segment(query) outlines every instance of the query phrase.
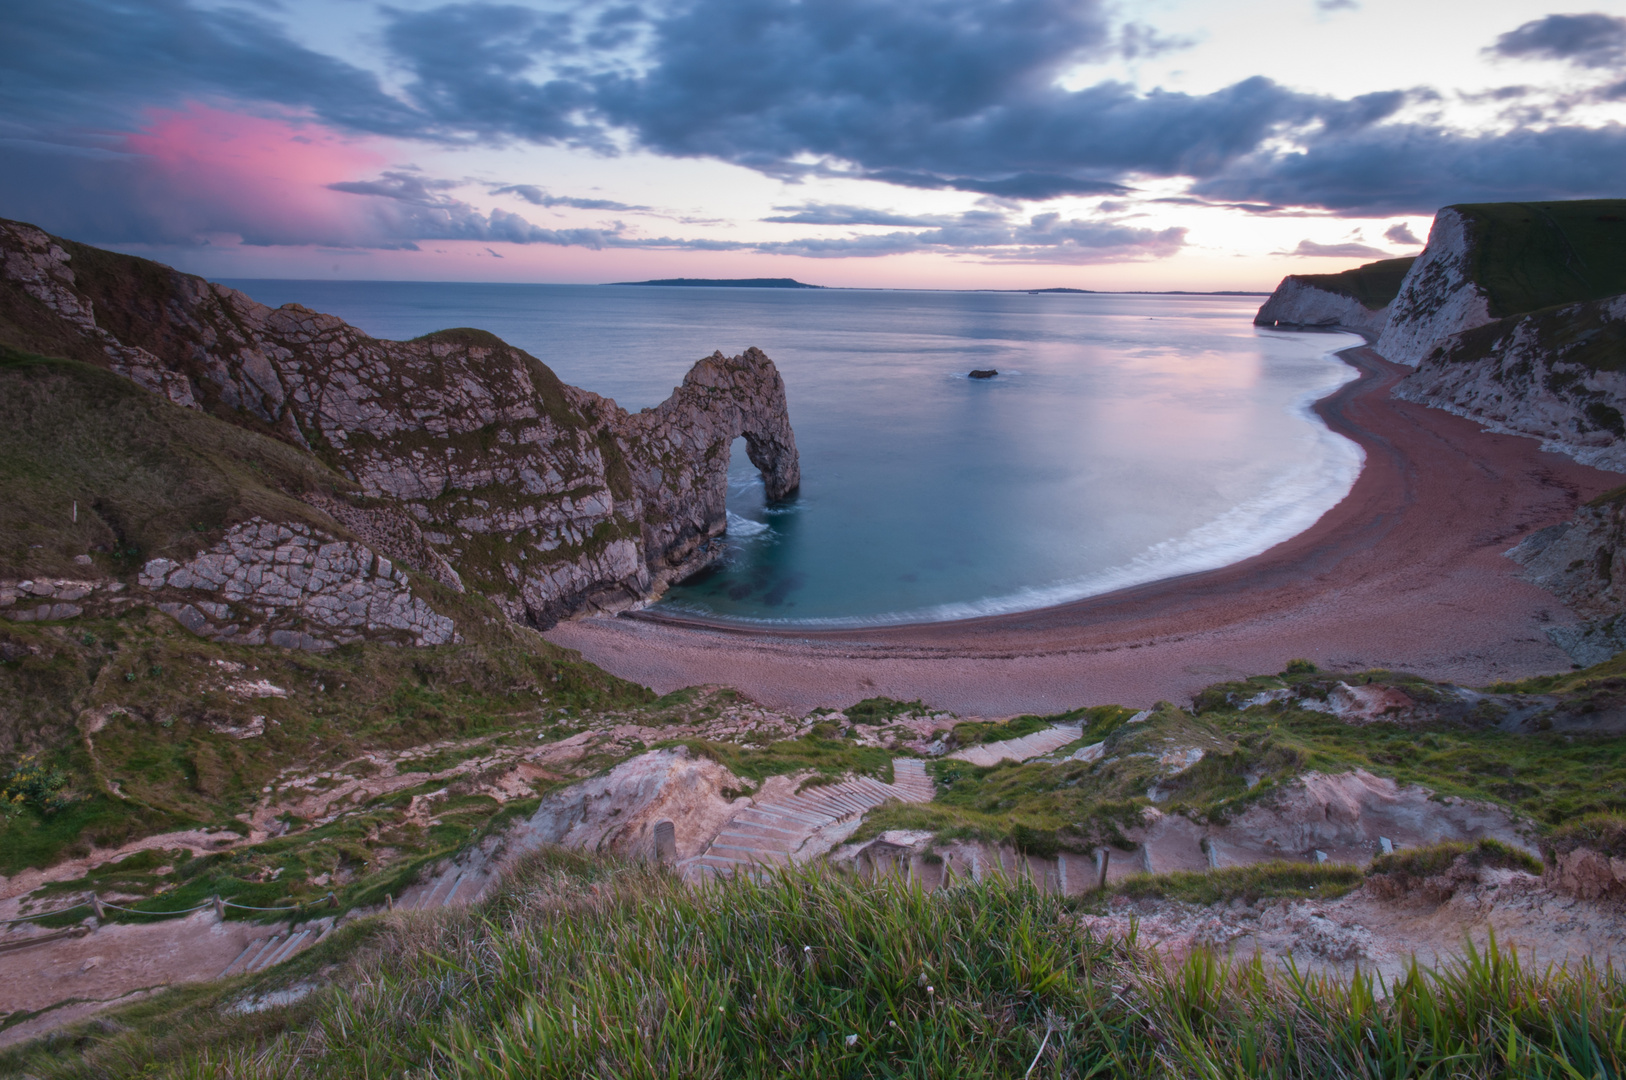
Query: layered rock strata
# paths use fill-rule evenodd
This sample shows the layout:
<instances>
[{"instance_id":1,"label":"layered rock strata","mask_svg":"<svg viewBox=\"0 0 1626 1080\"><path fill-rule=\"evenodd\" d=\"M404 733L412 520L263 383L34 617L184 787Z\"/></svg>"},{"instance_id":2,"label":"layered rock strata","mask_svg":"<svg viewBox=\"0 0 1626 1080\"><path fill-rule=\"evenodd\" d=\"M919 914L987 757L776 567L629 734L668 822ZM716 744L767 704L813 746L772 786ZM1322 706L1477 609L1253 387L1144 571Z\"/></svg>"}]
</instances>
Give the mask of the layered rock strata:
<instances>
[{"instance_id":1,"label":"layered rock strata","mask_svg":"<svg viewBox=\"0 0 1626 1080\"><path fill-rule=\"evenodd\" d=\"M666 402L633 415L600 396L564 384L542 362L480 330L448 330L405 343L376 340L336 318L291 303L275 310L229 288L152 263L56 239L25 223L0 222L0 339L15 347L108 367L180 405L200 409L307 449L354 482L354 490L322 508L376 550L455 587L486 594L511 617L541 627L578 612L636 607L716 557L726 524L726 477L731 442L743 435L771 499L783 498L799 486L799 463L782 381L771 360L758 350L700 360Z\"/></svg>"},{"instance_id":2,"label":"layered rock strata","mask_svg":"<svg viewBox=\"0 0 1626 1080\"><path fill-rule=\"evenodd\" d=\"M140 572L139 584L163 599L158 604L194 633L237 642L319 650L369 639L424 646L446 644L458 640L453 622L413 594L407 574L360 543L344 541L298 523L278 524L255 519L230 529L220 543L184 563L162 558L149 561Z\"/></svg>"}]
</instances>

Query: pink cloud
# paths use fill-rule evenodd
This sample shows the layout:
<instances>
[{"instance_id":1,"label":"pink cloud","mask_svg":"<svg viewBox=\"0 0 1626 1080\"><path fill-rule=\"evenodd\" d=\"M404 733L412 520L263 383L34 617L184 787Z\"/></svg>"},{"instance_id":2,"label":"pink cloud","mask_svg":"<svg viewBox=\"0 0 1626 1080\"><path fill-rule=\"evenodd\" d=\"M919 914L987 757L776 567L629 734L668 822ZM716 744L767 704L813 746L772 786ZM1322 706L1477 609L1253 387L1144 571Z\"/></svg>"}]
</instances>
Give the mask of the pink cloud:
<instances>
[{"instance_id":1,"label":"pink cloud","mask_svg":"<svg viewBox=\"0 0 1626 1080\"><path fill-rule=\"evenodd\" d=\"M127 148L145 160L136 180L144 209L163 222L169 232L186 235L236 234L249 244L367 244L378 242L376 225L354 199L328 189L328 184L379 171L389 160L381 140L344 137L312 121L239 114L194 103L180 110L152 110L145 130L126 138Z\"/></svg>"}]
</instances>

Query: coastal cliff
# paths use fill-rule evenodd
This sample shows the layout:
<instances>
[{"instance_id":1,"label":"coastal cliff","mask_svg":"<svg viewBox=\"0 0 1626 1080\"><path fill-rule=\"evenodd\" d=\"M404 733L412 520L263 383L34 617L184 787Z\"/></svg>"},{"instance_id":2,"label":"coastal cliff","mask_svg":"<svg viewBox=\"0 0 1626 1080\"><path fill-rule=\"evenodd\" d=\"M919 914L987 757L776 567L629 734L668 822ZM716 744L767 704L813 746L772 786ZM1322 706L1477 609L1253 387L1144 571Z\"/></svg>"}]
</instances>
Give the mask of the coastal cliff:
<instances>
[{"instance_id":1,"label":"coastal cliff","mask_svg":"<svg viewBox=\"0 0 1626 1080\"><path fill-rule=\"evenodd\" d=\"M0 344L27 354L66 358L115 372L184 409L201 413L307 453L330 472L326 480L301 484L295 493L306 509L267 516L262 525L291 533L269 547L291 558L295 534L312 544L358 544L348 557L390 566L367 572L398 591L397 562L451 590L485 595L509 617L542 628L575 613L636 607L718 555L714 540L726 529L726 478L731 442L743 435L770 498L783 498L799 485L799 463L781 378L771 360L755 348L730 359L720 353L698 362L666 402L633 415L595 394L566 385L541 361L483 331L455 328L404 343L374 339L339 319L290 303L274 310L235 290L150 262L61 240L23 223L0 221ZM151 550L143 579L181 605L206 579L186 567L192 560L235 558L231 530L246 523L224 521L204 529L190 549ZM51 577L49 544L6 552L9 573ZM419 612L399 628L414 640L437 641L452 633ZM312 587L306 574L283 584L295 593ZM359 628L343 622L341 636L367 633L365 617Z\"/></svg>"},{"instance_id":2,"label":"coastal cliff","mask_svg":"<svg viewBox=\"0 0 1626 1080\"><path fill-rule=\"evenodd\" d=\"M1354 331L1374 341L1383 330L1388 318L1388 306L1397 294L1414 260L1407 258L1380 261L1337 274L1313 275L1290 275L1283 280L1254 318L1255 325L1291 328L1338 329Z\"/></svg>"},{"instance_id":3,"label":"coastal cliff","mask_svg":"<svg viewBox=\"0 0 1626 1080\"><path fill-rule=\"evenodd\" d=\"M1620 421L1626 387L1626 200L1590 200L1561 203L1472 204L1441 209L1426 248L1406 277L1376 348L1388 359L1419 368L1396 388L1397 396L1477 419L1493 430L1541 439L1546 447L1599 467L1626 472L1626 429Z\"/></svg>"},{"instance_id":4,"label":"coastal cliff","mask_svg":"<svg viewBox=\"0 0 1626 1080\"><path fill-rule=\"evenodd\" d=\"M1438 211L1424 250L1412 265L1389 309L1377 341L1376 349L1392 362L1415 366L1445 337L1493 321L1487 295L1475 279L1471 228L1466 217L1456 208L1448 207Z\"/></svg>"},{"instance_id":5,"label":"coastal cliff","mask_svg":"<svg viewBox=\"0 0 1626 1080\"><path fill-rule=\"evenodd\" d=\"M1394 396L1467 417L1496 432L1540 439L1544 447L1600 469L1626 471L1626 199L1550 203L1463 204L1439 210L1423 253L1411 264L1382 312L1356 303L1354 286L1381 263L1335 275L1287 278L1260 311L1255 323L1286 326L1335 325L1376 335L1376 349L1389 360L1418 369L1396 385ZM1584 506L1574 518L1534 534L1508 554L1526 567L1526 577L1556 593L1583 620L1579 626L1548 628L1549 637L1581 664L1595 663L1626 647L1626 595L1617 591L1617 553L1626 549L1619 499Z\"/></svg>"},{"instance_id":6,"label":"coastal cliff","mask_svg":"<svg viewBox=\"0 0 1626 1080\"><path fill-rule=\"evenodd\" d=\"M1396 386L1396 396L1460 414L1499 432L1539 438L1547 449L1565 453L1588 465L1626 473L1626 424L1622 416L1626 395L1626 295L1604 300L1565 305L1482 325L1438 341L1418 363L1418 371Z\"/></svg>"},{"instance_id":7,"label":"coastal cliff","mask_svg":"<svg viewBox=\"0 0 1626 1080\"><path fill-rule=\"evenodd\" d=\"M1424 251L1414 260L1381 261L1335 275L1296 275L1286 278L1254 318L1261 326L1342 328L1364 333L1386 359L1419 369L1396 388L1397 396L1478 420L1493 430L1541 439L1546 447L1599 467L1626 472L1626 428L1621 419L1626 393L1626 200L1588 200L1556 203L1463 204L1438 211Z\"/></svg>"}]
</instances>

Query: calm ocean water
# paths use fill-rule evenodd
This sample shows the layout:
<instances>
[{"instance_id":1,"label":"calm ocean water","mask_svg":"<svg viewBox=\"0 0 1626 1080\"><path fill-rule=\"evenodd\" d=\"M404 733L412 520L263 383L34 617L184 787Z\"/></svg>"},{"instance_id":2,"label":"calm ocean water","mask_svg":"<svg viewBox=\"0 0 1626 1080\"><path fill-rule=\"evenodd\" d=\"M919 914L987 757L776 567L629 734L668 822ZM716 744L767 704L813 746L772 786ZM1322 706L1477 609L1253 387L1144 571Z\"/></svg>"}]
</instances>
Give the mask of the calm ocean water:
<instances>
[{"instance_id":1,"label":"calm ocean water","mask_svg":"<svg viewBox=\"0 0 1626 1080\"><path fill-rule=\"evenodd\" d=\"M739 441L731 461L729 556L725 564L669 592L661 607L725 621L849 625L941 620L1035 608L1242 560L1308 528L1350 490L1363 460L1358 446L1324 428L1307 406L1355 375L1331 353L1359 341L1353 336L1285 333L1250 325L1260 298L335 282L240 281L230 283L269 305L293 301L340 316L376 337L403 339L458 325L487 329L545 361L563 378L635 410L664 400L694 361L718 348L731 355L756 344L775 360L784 377L802 462L803 487L789 503L768 507ZM999 369L992 381L966 379L972 368Z\"/></svg>"}]
</instances>

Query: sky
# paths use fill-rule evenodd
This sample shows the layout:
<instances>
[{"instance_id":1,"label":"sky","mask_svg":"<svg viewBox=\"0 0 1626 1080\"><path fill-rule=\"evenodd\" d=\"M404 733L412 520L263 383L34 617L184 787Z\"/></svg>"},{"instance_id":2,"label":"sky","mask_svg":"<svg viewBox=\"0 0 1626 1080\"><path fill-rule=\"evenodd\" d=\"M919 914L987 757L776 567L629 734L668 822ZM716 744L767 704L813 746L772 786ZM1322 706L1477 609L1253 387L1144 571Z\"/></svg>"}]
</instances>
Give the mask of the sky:
<instances>
[{"instance_id":1,"label":"sky","mask_svg":"<svg viewBox=\"0 0 1626 1080\"><path fill-rule=\"evenodd\" d=\"M1418 252L1437 207L1460 202L1626 196L1626 1L1571 8L1513 0L817 0L517 0L505 3L330 0L4 0L6 47L0 57L0 215L212 277L587 283L667 277L783 277L847 287L1270 290L1285 273L1316 273Z\"/></svg>"}]
</instances>

